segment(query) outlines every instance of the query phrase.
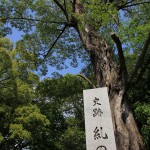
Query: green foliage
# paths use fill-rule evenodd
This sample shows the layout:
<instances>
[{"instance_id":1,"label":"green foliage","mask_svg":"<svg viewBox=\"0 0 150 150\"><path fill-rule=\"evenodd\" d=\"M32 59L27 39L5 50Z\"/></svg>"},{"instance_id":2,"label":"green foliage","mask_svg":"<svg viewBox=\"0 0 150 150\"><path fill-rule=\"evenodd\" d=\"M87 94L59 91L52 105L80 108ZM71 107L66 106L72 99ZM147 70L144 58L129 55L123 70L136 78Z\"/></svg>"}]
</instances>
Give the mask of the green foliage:
<instances>
[{"instance_id":1,"label":"green foliage","mask_svg":"<svg viewBox=\"0 0 150 150\"><path fill-rule=\"evenodd\" d=\"M18 141L18 137L20 139L26 140L28 140L26 141L31 140L31 133L24 129L22 125L23 124L10 124L10 132L11 136L10 134L10 139L17 139Z\"/></svg>"},{"instance_id":2,"label":"green foliage","mask_svg":"<svg viewBox=\"0 0 150 150\"><path fill-rule=\"evenodd\" d=\"M75 75L72 75L68 74L63 77L53 78L48 78L41 82L37 88L37 95L39 96L38 100L39 106L41 109L42 114L46 115L49 120L51 123L48 131L49 133L47 139L52 139L48 141L45 141L45 144L48 145L47 142L50 142L51 146L49 146L49 148L59 150L57 149L64 150L70 149L79 150L84 150L85 148L84 116L83 111L83 102L82 93L83 89L90 88L90 87L84 80L79 77Z\"/></svg>"},{"instance_id":3,"label":"green foliage","mask_svg":"<svg viewBox=\"0 0 150 150\"><path fill-rule=\"evenodd\" d=\"M128 56L129 53L134 55L134 58L131 64L134 65L137 59L137 55L138 56L141 54L142 48L147 37L148 32L150 29L150 16L148 13L148 11L150 7L149 3L148 5L139 5L135 7L129 8L128 11L125 11L121 12L120 17L120 19L121 21L117 30L118 34L121 39L122 43L124 47L125 56L127 57L126 59L128 62ZM122 15L124 17L121 19Z\"/></svg>"},{"instance_id":4,"label":"green foliage","mask_svg":"<svg viewBox=\"0 0 150 150\"><path fill-rule=\"evenodd\" d=\"M85 87L87 86L88 87L86 83L82 81L84 80L80 78L75 75L66 74L65 77L60 77L59 80L54 78L51 79L47 78L42 82L40 83L42 87L44 84L43 90L45 91L40 92L41 95L45 93L48 95L46 96L52 97L50 96L61 97L67 97L75 95L73 94L81 93L84 88Z\"/></svg>"},{"instance_id":5,"label":"green foliage","mask_svg":"<svg viewBox=\"0 0 150 150\"><path fill-rule=\"evenodd\" d=\"M136 77L129 92L129 98L134 109L134 113L137 124L141 133L142 134L144 143L147 149L148 150L150 147L149 145L150 141L150 136L149 138L150 130L150 69L150 65L146 66L145 67L146 63L141 70L140 72L142 71L142 75L141 73ZM145 59L145 63L147 60L148 59ZM144 71L143 69L144 67Z\"/></svg>"},{"instance_id":6,"label":"green foliage","mask_svg":"<svg viewBox=\"0 0 150 150\"><path fill-rule=\"evenodd\" d=\"M75 149L76 150L83 150L87 149L85 147L85 133L82 129L81 131L77 126L76 128L72 127L68 127L68 128L62 136L61 135L60 141L61 145L60 143L60 149L65 150Z\"/></svg>"},{"instance_id":7,"label":"green foliage","mask_svg":"<svg viewBox=\"0 0 150 150\"><path fill-rule=\"evenodd\" d=\"M48 78L41 82L35 90L37 83L37 77L29 70L29 66L26 65L26 61L22 61L24 59L19 57L17 49L13 50L10 50L6 53L9 61L11 62L9 65L4 63L11 72L9 86L8 83L8 79L6 79L6 88L4 88L4 83L0 91L2 94L0 99L2 104L0 108L0 122L1 120L0 129L1 134L0 138L1 142L0 146L3 148L7 148L12 149L17 148L30 147L30 149L64 149L64 150L72 148L76 150L85 149L84 121L83 109L82 92L84 88L90 88L90 86L79 77L75 75L68 74L64 77L53 78L51 79ZM8 90L10 93L10 95L4 91L11 85L12 82L12 91ZM33 100L36 105L31 104ZM22 67L23 72L19 71ZM13 96L14 89L16 94ZM16 61L17 59L21 60L20 62ZM24 53L20 52L20 56ZM6 71L6 75L10 74ZM3 138L7 136L7 140ZM27 73L24 72L28 69ZM2 57L2 61L3 59L6 57ZM9 99L11 101L9 104ZM18 57L14 57L17 55Z\"/></svg>"},{"instance_id":8,"label":"green foliage","mask_svg":"<svg viewBox=\"0 0 150 150\"><path fill-rule=\"evenodd\" d=\"M12 63L11 59L9 55L9 52L12 47L12 43L10 43L8 39L5 39L1 38L0 41L0 103L2 104L9 105L9 107L14 100L15 100L16 96L16 92L14 78L12 68ZM6 96L7 94L7 98Z\"/></svg>"},{"instance_id":9,"label":"green foliage","mask_svg":"<svg viewBox=\"0 0 150 150\"><path fill-rule=\"evenodd\" d=\"M148 150L150 147L149 148L150 139L149 134L150 136L150 103L138 103L140 102L136 103L135 108L135 112L136 118L139 122L141 125L141 129L140 127L142 135L144 140L144 143L146 146Z\"/></svg>"},{"instance_id":10,"label":"green foliage","mask_svg":"<svg viewBox=\"0 0 150 150\"><path fill-rule=\"evenodd\" d=\"M19 140L20 142L21 143L28 143L27 146L32 147L33 147L34 143L38 142L37 140L38 136L39 136L45 133L45 127L49 125L50 123L46 116L42 115L39 108L35 105L31 105L31 104L28 106L24 106L18 107L15 111L14 116L14 120L12 124L10 124L10 129L9 127L10 133L10 139L13 139L15 142L16 144Z\"/></svg>"},{"instance_id":11,"label":"green foliage","mask_svg":"<svg viewBox=\"0 0 150 150\"><path fill-rule=\"evenodd\" d=\"M105 3L101 1L94 0L87 2L84 6L86 11L85 16L85 20L87 24L90 20L91 25L94 25L97 29L97 30L102 26L108 25L108 23L113 23L111 24L117 23L118 19L118 14L119 14L116 8L115 8L113 3Z\"/></svg>"},{"instance_id":12,"label":"green foliage","mask_svg":"<svg viewBox=\"0 0 150 150\"><path fill-rule=\"evenodd\" d=\"M4 138L0 132L0 144L2 142Z\"/></svg>"},{"instance_id":13,"label":"green foliage","mask_svg":"<svg viewBox=\"0 0 150 150\"><path fill-rule=\"evenodd\" d=\"M49 121L47 120L45 116L40 113L40 109L35 105L28 105L30 106L25 106L19 107L16 109L14 114L15 116L14 122L20 124L20 123L24 125L26 127L31 130L35 129L37 127L49 125Z\"/></svg>"},{"instance_id":14,"label":"green foliage","mask_svg":"<svg viewBox=\"0 0 150 150\"><path fill-rule=\"evenodd\" d=\"M18 49L12 50L12 43L10 43L8 39L2 38L0 40L0 123L0 145L1 149L21 149L27 146L30 147L35 143L37 137L44 133L45 127L49 125L49 121L46 116L42 115L39 108L31 103L36 97L34 90L38 83L38 76L33 73L32 70L33 68L27 65L29 60L26 59L26 61L18 57ZM22 61L17 60L19 59Z\"/></svg>"}]
</instances>

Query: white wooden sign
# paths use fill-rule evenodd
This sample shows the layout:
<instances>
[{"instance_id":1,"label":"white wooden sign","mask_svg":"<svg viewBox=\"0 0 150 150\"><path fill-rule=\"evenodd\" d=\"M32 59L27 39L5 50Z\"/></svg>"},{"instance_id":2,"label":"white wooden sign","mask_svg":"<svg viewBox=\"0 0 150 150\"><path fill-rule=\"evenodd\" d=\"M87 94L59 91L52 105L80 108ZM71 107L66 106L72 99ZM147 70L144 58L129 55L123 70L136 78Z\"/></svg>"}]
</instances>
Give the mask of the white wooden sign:
<instances>
[{"instance_id":1,"label":"white wooden sign","mask_svg":"<svg viewBox=\"0 0 150 150\"><path fill-rule=\"evenodd\" d=\"M86 90L83 91L84 101L84 107L85 121L86 139L86 146L87 150L116 150L116 146L115 142L113 126L112 122L111 113L108 95L106 86L105 88L101 88Z\"/></svg>"}]
</instances>

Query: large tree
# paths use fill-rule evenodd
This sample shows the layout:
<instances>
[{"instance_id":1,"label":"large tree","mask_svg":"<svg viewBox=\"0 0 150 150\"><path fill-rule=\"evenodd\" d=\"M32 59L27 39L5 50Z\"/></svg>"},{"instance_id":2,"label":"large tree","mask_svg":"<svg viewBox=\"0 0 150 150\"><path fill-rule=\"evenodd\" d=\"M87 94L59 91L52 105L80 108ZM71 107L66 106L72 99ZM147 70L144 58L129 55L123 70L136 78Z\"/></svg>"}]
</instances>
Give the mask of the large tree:
<instances>
[{"instance_id":1,"label":"large tree","mask_svg":"<svg viewBox=\"0 0 150 150\"><path fill-rule=\"evenodd\" d=\"M143 143L140 135L131 109L130 102L127 101L128 92L135 76L137 76L144 60L145 55L148 53L150 41L150 24L149 26L150 16L148 12L150 0L98 0L41 0L26 1L24 0L2 0L1 5L2 14L1 21L5 23L9 22L12 26L20 29L27 33L23 40L21 42L24 46L27 52L32 51L37 58L35 63L38 64L47 63L52 66L56 65L60 69L66 67L64 63L67 57L72 59L71 65L77 66L77 55L81 57L85 60L89 60L93 68L95 76L95 85L92 87L101 87L106 86L108 89L115 135L117 147L118 150L127 150L129 149L134 150L143 149ZM130 53L135 53L136 58L132 63L132 68L127 69L126 64L126 59Z\"/></svg>"}]
</instances>

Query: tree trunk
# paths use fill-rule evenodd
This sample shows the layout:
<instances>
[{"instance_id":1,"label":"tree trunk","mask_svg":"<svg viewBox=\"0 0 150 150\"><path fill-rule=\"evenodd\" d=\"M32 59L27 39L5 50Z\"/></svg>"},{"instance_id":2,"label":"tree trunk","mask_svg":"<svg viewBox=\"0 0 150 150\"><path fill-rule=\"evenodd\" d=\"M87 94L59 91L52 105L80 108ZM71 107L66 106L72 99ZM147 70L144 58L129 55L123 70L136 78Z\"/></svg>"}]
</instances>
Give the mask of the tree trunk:
<instances>
[{"instance_id":1,"label":"tree trunk","mask_svg":"<svg viewBox=\"0 0 150 150\"><path fill-rule=\"evenodd\" d=\"M121 72L119 68L115 63L113 59L112 51L111 50L108 46L106 42L101 39L96 30L90 25L84 24L82 21L78 20L76 22L76 27L75 27L88 54L89 54L90 60L95 72L96 86L99 87L107 87L108 91L111 109L112 114L113 124L116 142L117 146L117 150L139 150L143 149L143 143L140 135L135 121L133 115L130 105L127 101L127 95L126 97L124 93L125 87L124 80ZM76 3L75 12L79 15L84 13L84 10L81 4L78 0L76 0Z\"/></svg>"}]
</instances>

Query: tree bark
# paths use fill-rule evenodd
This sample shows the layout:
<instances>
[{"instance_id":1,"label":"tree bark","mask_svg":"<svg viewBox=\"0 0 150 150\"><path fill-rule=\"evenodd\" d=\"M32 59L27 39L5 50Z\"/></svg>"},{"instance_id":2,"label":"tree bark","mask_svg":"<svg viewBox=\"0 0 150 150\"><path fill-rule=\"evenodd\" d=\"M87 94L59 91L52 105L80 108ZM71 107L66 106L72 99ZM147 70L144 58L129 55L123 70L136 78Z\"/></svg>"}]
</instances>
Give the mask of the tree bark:
<instances>
[{"instance_id":1,"label":"tree bark","mask_svg":"<svg viewBox=\"0 0 150 150\"><path fill-rule=\"evenodd\" d=\"M113 59L112 51L104 40L102 39L94 28L94 27L89 24L83 24L85 23L77 19L76 24L76 29L85 48L90 58L91 63L94 69L95 73L96 86L99 87L107 87L108 91L111 109L112 114L113 124L116 142L117 148L117 150L140 150L144 149L142 139L138 130L130 105L127 100L127 95L126 97L124 93L125 91L125 87L124 80L122 74L122 73L117 65ZM81 4L80 1L76 0L75 13L79 15L84 13L84 9Z\"/></svg>"}]
</instances>

